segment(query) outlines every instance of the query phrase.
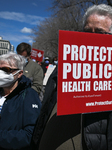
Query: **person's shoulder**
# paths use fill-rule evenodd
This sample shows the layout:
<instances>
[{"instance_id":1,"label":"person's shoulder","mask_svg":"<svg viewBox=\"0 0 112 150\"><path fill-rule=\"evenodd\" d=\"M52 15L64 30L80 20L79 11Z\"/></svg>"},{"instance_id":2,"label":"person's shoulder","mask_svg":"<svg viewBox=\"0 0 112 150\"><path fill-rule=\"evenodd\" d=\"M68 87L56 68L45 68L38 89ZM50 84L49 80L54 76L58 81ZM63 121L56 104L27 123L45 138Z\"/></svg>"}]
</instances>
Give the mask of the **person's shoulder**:
<instances>
[{"instance_id":1,"label":"person's shoulder","mask_svg":"<svg viewBox=\"0 0 112 150\"><path fill-rule=\"evenodd\" d=\"M29 62L35 65L37 63L31 59Z\"/></svg>"},{"instance_id":2,"label":"person's shoulder","mask_svg":"<svg viewBox=\"0 0 112 150\"><path fill-rule=\"evenodd\" d=\"M38 63L32 60L30 60L30 64L31 63L35 66L41 67Z\"/></svg>"},{"instance_id":3,"label":"person's shoulder","mask_svg":"<svg viewBox=\"0 0 112 150\"><path fill-rule=\"evenodd\" d=\"M31 87L29 87L26 89L28 93L32 93L36 95L38 95L38 93ZM33 95L32 94L32 96L33 96Z\"/></svg>"},{"instance_id":4,"label":"person's shoulder","mask_svg":"<svg viewBox=\"0 0 112 150\"><path fill-rule=\"evenodd\" d=\"M33 88L29 87L26 89L28 98L31 98L31 102L34 98L35 99L39 101L40 101L38 93L37 93Z\"/></svg>"}]
</instances>

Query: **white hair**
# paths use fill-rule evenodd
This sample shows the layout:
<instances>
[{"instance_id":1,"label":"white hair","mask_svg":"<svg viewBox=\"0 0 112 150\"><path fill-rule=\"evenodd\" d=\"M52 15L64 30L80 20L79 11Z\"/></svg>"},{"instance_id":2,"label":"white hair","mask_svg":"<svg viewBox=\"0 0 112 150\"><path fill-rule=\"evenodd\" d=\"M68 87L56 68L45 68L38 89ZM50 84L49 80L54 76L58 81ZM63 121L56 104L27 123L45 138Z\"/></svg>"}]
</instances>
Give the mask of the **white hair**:
<instances>
[{"instance_id":1,"label":"white hair","mask_svg":"<svg viewBox=\"0 0 112 150\"><path fill-rule=\"evenodd\" d=\"M87 19L90 15L95 14L97 14L101 16L108 16L112 21L112 7L108 5L104 4L99 4L101 5L94 5L88 8L83 17L83 29L86 24ZM111 34L112 32L112 24L110 28Z\"/></svg>"},{"instance_id":2,"label":"white hair","mask_svg":"<svg viewBox=\"0 0 112 150\"><path fill-rule=\"evenodd\" d=\"M0 63L3 62L5 62L9 64L10 66L15 67L18 69L23 70L23 68L26 62L25 59L26 58L22 56L13 52L9 52L9 53L1 55L0 56Z\"/></svg>"}]
</instances>

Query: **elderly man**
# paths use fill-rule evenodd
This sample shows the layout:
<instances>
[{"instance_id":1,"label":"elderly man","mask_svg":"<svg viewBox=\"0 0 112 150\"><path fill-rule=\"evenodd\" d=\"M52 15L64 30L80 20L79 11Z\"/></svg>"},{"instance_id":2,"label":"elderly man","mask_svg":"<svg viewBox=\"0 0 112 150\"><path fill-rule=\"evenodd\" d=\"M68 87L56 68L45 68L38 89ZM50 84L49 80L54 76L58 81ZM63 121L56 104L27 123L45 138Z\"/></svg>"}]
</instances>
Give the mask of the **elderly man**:
<instances>
[{"instance_id":1,"label":"elderly man","mask_svg":"<svg viewBox=\"0 0 112 150\"><path fill-rule=\"evenodd\" d=\"M83 130L82 135L83 149L86 150L112 150L112 123L111 125L112 119L112 112L96 112L98 113L94 113L86 114L82 115ZM112 32L112 7L104 4L99 4L101 5L95 5L89 8L88 9L85 14L83 19L83 28L84 32L98 33L101 34L111 34Z\"/></svg>"},{"instance_id":2,"label":"elderly man","mask_svg":"<svg viewBox=\"0 0 112 150\"><path fill-rule=\"evenodd\" d=\"M112 113L110 112L102 112L83 114L82 117L82 140L82 144L81 146L80 133L80 124L81 126L80 119L81 121L80 116L82 115L78 114L70 115L57 117L56 112L57 114L57 106L55 105L55 108L52 104L53 110L44 129L40 128L43 126L42 121L45 123L45 121L43 118L43 114L46 120L46 116L48 113L47 109L50 110L50 106L49 100L53 104L57 103L56 102L57 98L57 91L54 90L56 86L55 86L57 82L57 70L55 69L48 81L46 86L44 100L45 104L49 107L46 107L46 105L43 105L39 120L37 121L39 121L35 129L36 129L34 133L33 139L35 144L36 144L37 149L42 150L48 150L46 149L52 150L56 149L57 150L87 150L112 150L112 145L111 147L112 139L111 141L112 131L111 119ZM85 32L91 32L105 34L110 34L111 32L111 25L112 11L110 6L104 5L99 5L97 6L93 6L87 10L87 11L84 16L84 27L83 27ZM39 138L39 134L41 135L41 133L43 134ZM53 91L52 93L51 95L51 91ZM46 110L43 108L47 108ZM47 90L50 89L51 87L51 90ZM51 97L49 96L52 95ZM81 148L82 145L82 149Z\"/></svg>"},{"instance_id":3,"label":"elderly man","mask_svg":"<svg viewBox=\"0 0 112 150\"><path fill-rule=\"evenodd\" d=\"M86 32L96 33L107 34L111 34L112 32L112 9L111 7L104 4L100 4L100 5L95 6L97 5L95 5L89 8L88 9L84 16L83 21L83 30Z\"/></svg>"}]
</instances>

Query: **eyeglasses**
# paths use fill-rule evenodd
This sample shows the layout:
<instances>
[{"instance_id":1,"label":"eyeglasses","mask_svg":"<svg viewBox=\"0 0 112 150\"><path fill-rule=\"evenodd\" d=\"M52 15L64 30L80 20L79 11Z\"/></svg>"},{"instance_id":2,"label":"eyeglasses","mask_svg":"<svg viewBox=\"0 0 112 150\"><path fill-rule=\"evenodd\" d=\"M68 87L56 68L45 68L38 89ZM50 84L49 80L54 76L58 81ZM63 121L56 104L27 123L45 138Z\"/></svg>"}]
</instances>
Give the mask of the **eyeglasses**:
<instances>
[{"instance_id":1,"label":"eyeglasses","mask_svg":"<svg viewBox=\"0 0 112 150\"><path fill-rule=\"evenodd\" d=\"M92 33L103 34L112 35L112 33L106 32L93 32L83 31L85 32Z\"/></svg>"},{"instance_id":2,"label":"eyeglasses","mask_svg":"<svg viewBox=\"0 0 112 150\"><path fill-rule=\"evenodd\" d=\"M112 35L112 33L106 32L99 32L99 34L107 34Z\"/></svg>"},{"instance_id":3,"label":"eyeglasses","mask_svg":"<svg viewBox=\"0 0 112 150\"><path fill-rule=\"evenodd\" d=\"M105 34L112 35L112 33L107 32L103 31L94 31L96 32L89 31L85 29L84 32L92 33Z\"/></svg>"},{"instance_id":4,"label":"eyeglasses","mask_svg":"<svg viewBox=\"0 0 112 150\"><path fill-rule=\"evenodd\" d=\"M0 69L1 70L2 70L8 73L12 73L13 71L20 70L18 69L12 69L9 67L3 67L1 68Z\"/></svg>"}]
</instances>

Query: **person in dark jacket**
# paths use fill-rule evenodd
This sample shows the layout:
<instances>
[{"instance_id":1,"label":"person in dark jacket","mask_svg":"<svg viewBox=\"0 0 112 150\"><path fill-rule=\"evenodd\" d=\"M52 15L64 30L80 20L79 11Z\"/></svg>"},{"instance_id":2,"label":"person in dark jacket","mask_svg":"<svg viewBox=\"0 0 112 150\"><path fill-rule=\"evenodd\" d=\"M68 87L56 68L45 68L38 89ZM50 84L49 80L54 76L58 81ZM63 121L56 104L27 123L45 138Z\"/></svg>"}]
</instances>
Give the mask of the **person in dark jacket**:
<instances>
[{"instance_id":1,"label":"person in dark jacket","mask_svg":"<svg viewBox=\"0 0 112 150\"><path fill-rule=\"evenodd\" d=\"M30 44L23 42L19 44L16 49L17 53L25 57L26 59L26 63L23 70L23 74L27 77L32 81L32 85L31 86L34 90L38 92L38 94L40 94L43 86L43 81L44 75L43 70L40 65L36 62L34 62L31 58L31 48Z\"/></svg>"},{"instance_id":2,"label":"person in dark jacket","mask_svg":"<svg viewBox=\"0 0 112 150\"><path fill-rule=\"evenodd\" d=\"M38 93L33 89L31 87L31 81L23 75L23 67L25 64L25 58L22 56L15 53L9 52L11 53L5 54L0 56L0 150L7 150L5 149L12 150L31 150L31 140L35 124L40 112L41 107L41 103L39 99Z\"/></svg>"},{"instance_id":3,"label":"person in dark jacket","mask_svg":"<svg viewBox=\"0 0 112 150\"><path fill-rule=\"evenodd\" d=\"M57 65L56 67L51 74L46 85L45 90L44 98L43 98L41 111L34 130L33 135L32 141L33 145L33 150L81 150L81 136L80 132L81 126L81 114L67 115L61 116L57 116Z\"/></svg>"},{"instance_id":4,"label":"person in dark jacket","mask_svg":"<svg viewBox=\"0 0 112 150\"><path fill-rule=\"evenodd\" d=\"M112 111L108 112L100 112L84 114L82 116L82 124L83 122L82 129L82 136L83 150L112 150ZM87 9L87 10L84 16L83 25L84 25L83 28L84 32L98 33L103 34L112 34L112 7L108 5L102 4L98 5L94 5Z\"/></svg>"}]
</instances>

